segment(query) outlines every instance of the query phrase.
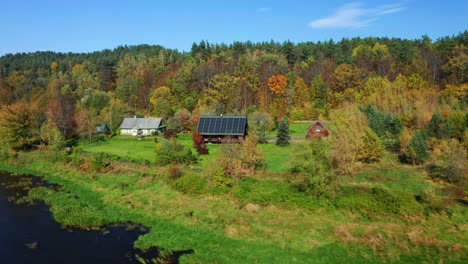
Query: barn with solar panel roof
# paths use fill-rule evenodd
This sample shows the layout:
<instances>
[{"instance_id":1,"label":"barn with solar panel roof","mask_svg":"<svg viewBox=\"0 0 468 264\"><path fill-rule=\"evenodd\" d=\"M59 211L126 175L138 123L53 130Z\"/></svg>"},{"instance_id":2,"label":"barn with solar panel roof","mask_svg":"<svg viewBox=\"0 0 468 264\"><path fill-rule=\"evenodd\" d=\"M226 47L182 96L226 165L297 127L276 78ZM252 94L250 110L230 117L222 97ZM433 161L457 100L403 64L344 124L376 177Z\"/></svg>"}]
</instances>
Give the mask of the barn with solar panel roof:
<instances>
[{"instance_id":1,"label":"barn with solar panel roof","mask_svg":"<svg viewBox=\"0 0 468 264\"><path fill-rule=\"evenodd\" d=\"M201 135L206 143L212 143L235 142L242 142L247 134L247 120L246 116L200 116L198 120L197 128L197 132Z\"/></svg>"}]
</instances>

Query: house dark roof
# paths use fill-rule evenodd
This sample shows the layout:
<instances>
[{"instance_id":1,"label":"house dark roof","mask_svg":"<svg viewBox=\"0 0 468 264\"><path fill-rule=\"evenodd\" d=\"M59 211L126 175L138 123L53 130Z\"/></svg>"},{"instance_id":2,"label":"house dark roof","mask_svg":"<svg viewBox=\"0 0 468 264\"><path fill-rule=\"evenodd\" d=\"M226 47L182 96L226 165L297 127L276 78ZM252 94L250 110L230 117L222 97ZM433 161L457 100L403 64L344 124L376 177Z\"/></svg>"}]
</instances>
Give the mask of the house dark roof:
<instances>
[{"instance_id":1,"label":"house dark roof","mask_svg":"<svg viewBox=\"0 0 468 264\"><path fill-rule=\"evenodd\" d=\"M247 123L247 118L244 116L200 116L197 127L197 132L202 135L245 135Z\"/></svg>"},{"instance_id":2,"label":"house dark roof","mask_svg":"<svg viewBox=\"0 0 468 264\"><path fill-rule=\"evenodd\" d=\"M121 129L131 129L135 128L142 129L157 129L159 128L161 124L162 118L124 118L120 126Z\"/></svg>"}]
</instances>

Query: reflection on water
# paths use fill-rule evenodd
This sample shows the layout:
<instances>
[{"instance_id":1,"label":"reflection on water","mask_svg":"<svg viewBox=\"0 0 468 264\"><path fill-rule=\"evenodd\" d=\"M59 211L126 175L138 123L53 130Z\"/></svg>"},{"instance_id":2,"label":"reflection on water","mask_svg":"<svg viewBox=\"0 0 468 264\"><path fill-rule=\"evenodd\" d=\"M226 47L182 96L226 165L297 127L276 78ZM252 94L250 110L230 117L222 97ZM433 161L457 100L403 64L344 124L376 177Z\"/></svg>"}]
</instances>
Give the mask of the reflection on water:
<instances>
[{"instance_id":1,"label":"reflection on water","mask_svg":"<svg viewBox=\"0 0 468 264\"><path fill-rule=\"evenodd\" d=\"M148 260L157 257L158 253L156 249L149 250L145 252L133 249L133 243L139 236L148 231L141 227L130 230L124 225L109 226L99 231L89 231L64 229L53 220L52 214L44 203L37 203L32 205L16 204L12 201L22 196L26 195L31 186L47 186L36 177L15 177L0 171L0 263L4 264L17 263L132 263L138 263L135 255ZM194 252L189 250L174 253L169 262L177 264L180 255Z\"/></svg>"}]
</instances>

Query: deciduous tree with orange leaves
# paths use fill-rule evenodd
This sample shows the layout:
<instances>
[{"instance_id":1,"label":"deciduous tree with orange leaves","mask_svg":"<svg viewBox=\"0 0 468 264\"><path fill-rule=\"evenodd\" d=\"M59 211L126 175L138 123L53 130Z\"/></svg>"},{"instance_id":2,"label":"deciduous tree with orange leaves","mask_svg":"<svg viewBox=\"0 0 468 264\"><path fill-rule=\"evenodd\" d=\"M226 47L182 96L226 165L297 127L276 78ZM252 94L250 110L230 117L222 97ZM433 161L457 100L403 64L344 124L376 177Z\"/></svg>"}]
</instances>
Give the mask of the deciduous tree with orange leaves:
<instances>
[{"instance_id":1,"label":"deciduous tree with orange leaves","mask_svg":"<svg viewBox=\"0 0 468 264\"><path fill-rule=\"evenodd\" d=\"M287 86L287 79L285 75L279 74L277 75L272 75L268 80L268 86L274 94L283 94L285 89Z\"/></svg>"}]
</instances>

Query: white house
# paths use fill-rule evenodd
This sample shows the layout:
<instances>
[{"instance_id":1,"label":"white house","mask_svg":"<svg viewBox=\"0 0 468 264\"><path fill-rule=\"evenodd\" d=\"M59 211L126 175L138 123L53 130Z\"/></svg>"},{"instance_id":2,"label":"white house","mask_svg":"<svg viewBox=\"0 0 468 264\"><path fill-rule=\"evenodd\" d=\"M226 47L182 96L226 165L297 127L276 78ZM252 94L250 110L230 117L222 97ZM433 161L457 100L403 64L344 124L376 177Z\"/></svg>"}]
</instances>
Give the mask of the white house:
<instances>
[{"instance_id":1,"label":"white house","mask_svg":"<svg viewBox=\"0 0 468 264\"><path fill-rule=\"evenodd\" d=\"M131 135L135 136L140 135L150 135L157 132L163 132L165 128L164 123L162 118L140 118L134 117L132 118L124 118L120 126L120 133L123 135Z\"/></svg>"}]
</instances>

